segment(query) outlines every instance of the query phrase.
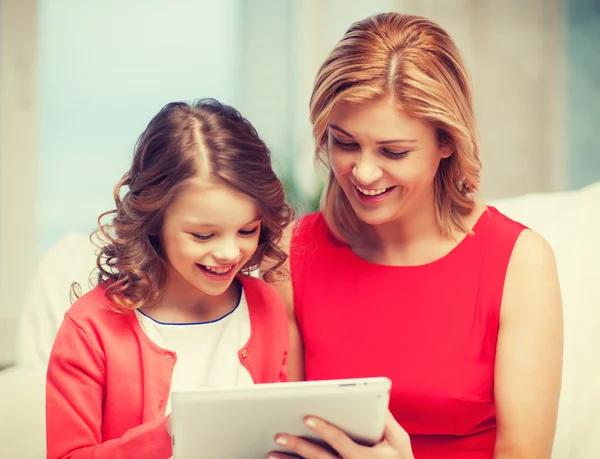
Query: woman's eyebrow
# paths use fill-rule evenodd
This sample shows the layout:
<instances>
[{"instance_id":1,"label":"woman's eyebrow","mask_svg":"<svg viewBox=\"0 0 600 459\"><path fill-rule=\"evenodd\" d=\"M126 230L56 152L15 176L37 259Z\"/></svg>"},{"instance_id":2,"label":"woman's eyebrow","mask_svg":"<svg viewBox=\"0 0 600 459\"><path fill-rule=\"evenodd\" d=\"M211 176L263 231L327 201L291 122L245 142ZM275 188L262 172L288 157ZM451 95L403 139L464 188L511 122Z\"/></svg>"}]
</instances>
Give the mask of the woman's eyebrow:
<instances>
[{"instance_id":1,"label":"woman's eyebrow","mask_svg":"<svg viewBox=\"0 0 600 459\"><path fill-rule=\"evenodd\" d=\"M415 143L418 141L415 139L391 139L389 140L384 140L376 142L379 145L383 145L395 143ZM332 123L329 123L329 127L338 131L353 139L355 138L349 133L345 130L338 126Z\"/></svg>"},{"instance_id":2,"label":"woman's eyebrow","mask_svg":"<svg viewBox=\"0 0 600 459\"><path fill-rule=\"evenodd\" d=\"M339 131L347 136L351 138L355 138L352 135L340 127L332 123L329 123L329 127L338 131Z\"/></svg>"}]
</instances>

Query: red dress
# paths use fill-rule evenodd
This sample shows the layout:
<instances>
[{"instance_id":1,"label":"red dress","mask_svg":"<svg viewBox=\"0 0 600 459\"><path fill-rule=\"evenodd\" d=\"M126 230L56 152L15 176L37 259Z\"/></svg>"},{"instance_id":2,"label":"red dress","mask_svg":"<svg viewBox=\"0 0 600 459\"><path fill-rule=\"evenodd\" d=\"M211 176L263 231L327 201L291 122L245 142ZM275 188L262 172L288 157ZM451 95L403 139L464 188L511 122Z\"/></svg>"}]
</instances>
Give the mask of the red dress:
<instances>
[{"instance_id":1,"label":"red dress","mask_svg":"<svg viewBox=\"0 0 600 459\"><path fill-rule=\"evenodd\" d=\"M396 419L410 435L416 459L462 458L467 459L492 459L495 444L496 424L493 386L495 355L499 324L499 313L506 270L515 243L523 227L489 206L473 228L474 234L466 237L449 254L434 262L418 266L384 266L364 261L332 236L320 212L305 216L296 224L292 241L290 259L296 313L305 348L305 369L308 380L379 376L388 376L392 381L390 408Z\"/></svg>"}]
</instances>

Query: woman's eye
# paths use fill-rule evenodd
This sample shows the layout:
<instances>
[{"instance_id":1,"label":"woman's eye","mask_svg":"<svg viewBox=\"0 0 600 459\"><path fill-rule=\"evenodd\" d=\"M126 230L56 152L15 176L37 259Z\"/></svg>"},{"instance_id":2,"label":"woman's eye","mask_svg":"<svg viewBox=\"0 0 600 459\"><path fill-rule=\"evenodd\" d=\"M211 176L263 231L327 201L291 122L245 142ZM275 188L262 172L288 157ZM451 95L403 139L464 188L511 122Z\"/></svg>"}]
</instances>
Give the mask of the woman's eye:
<instances>
[{"instance_id":1,"label":"woman's eye","mask_svg":"<svg viewBox=\"0 0 600 459\"><path fill-rule=\"evenodd\" d=\"M383 151L384 155L388 156L389 158L396 159L400 159L405 157L410 152L408 151L404 151L400 152L392 151L385 149Z\"/></svg>"},{"instance_id":2,"label":"woman's eye","mask_svg":"<svg viewBox=\"0 0 600 459\"><path fill-rule=\"evenodd\" d=\"M353 150L357 148L358 144L354 142L344 142L340 141L337 137L333 136L332 137L333 143L342 149L347 150Z\"/></svg>"},{"instance_id":3,"label":"woman's eye","mask_svg":"<svg viewBox=\"0 0 600 459\"><path fill-rule=\"evenodd\" d=\"M258 230L259 227L255 227L255 228L248 230L240 230L239 233L244 236L249 236L255 234Z\"/></svg>"},{"instance_id":4,"label":"woman's eye","mask_svg":"<svg viewBox=\"0 0 600 459\"><path fill-rule=\"evenodd\" d=\"M213 234L205 234L207 235L201 234L191 233L194 238L201 241L205 241L208 240L213 237Z\"/></svg>"}]
</instances>

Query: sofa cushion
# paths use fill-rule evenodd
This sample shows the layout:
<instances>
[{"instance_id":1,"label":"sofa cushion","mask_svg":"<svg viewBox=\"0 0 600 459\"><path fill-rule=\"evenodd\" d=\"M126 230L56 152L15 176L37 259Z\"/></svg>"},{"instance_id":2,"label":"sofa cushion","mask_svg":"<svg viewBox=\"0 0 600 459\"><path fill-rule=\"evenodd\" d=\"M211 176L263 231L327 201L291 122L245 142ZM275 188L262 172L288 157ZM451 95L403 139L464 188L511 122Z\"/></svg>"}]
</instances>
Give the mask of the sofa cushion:
<instances>
[{"instance_id":1,"label":"sofa cushion","mask_svg":"<svg viewBox=\"0 0 600 459\"><path fill-rule=\"evenodd\" d=\"M570 459L600 458L600 418L600 368L598 355L600 348L600 272L600 182L578 190L555 193L533 194L489 202L509 217L522 223L545 237L554 250L562 292L564 323L564 362L562 387L556 438L554 447L553 458Z\"/></svg>"}]
</instances>

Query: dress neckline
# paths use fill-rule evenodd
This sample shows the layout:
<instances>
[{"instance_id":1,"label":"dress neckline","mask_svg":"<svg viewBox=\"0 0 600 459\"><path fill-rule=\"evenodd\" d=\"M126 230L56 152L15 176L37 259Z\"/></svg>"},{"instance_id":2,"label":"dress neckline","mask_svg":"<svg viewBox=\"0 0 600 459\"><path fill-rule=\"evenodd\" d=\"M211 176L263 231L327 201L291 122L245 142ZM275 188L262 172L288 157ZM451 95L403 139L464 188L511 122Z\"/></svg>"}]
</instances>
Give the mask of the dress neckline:
<instances>
[{"instance_id":1,"label":"dress neckline","mask_svg":"<svg viewBox=\"0 0 600 459\"><path fill-rule=\"evenodd\" d=\"M486 208L480 215L471 229L471 234L467 234L447 253L436 259L426 263L415 265L390 265L377 263L366 260L355 253L348 244L344 244L344 249L349 257L362 264L372 268L402 270L416 270L430 268L444 264L465 250L473 243L474 239L478 236L488 220L490 215L495 209L490 206L486 206Z\"/></svg>"}]
</instances>

